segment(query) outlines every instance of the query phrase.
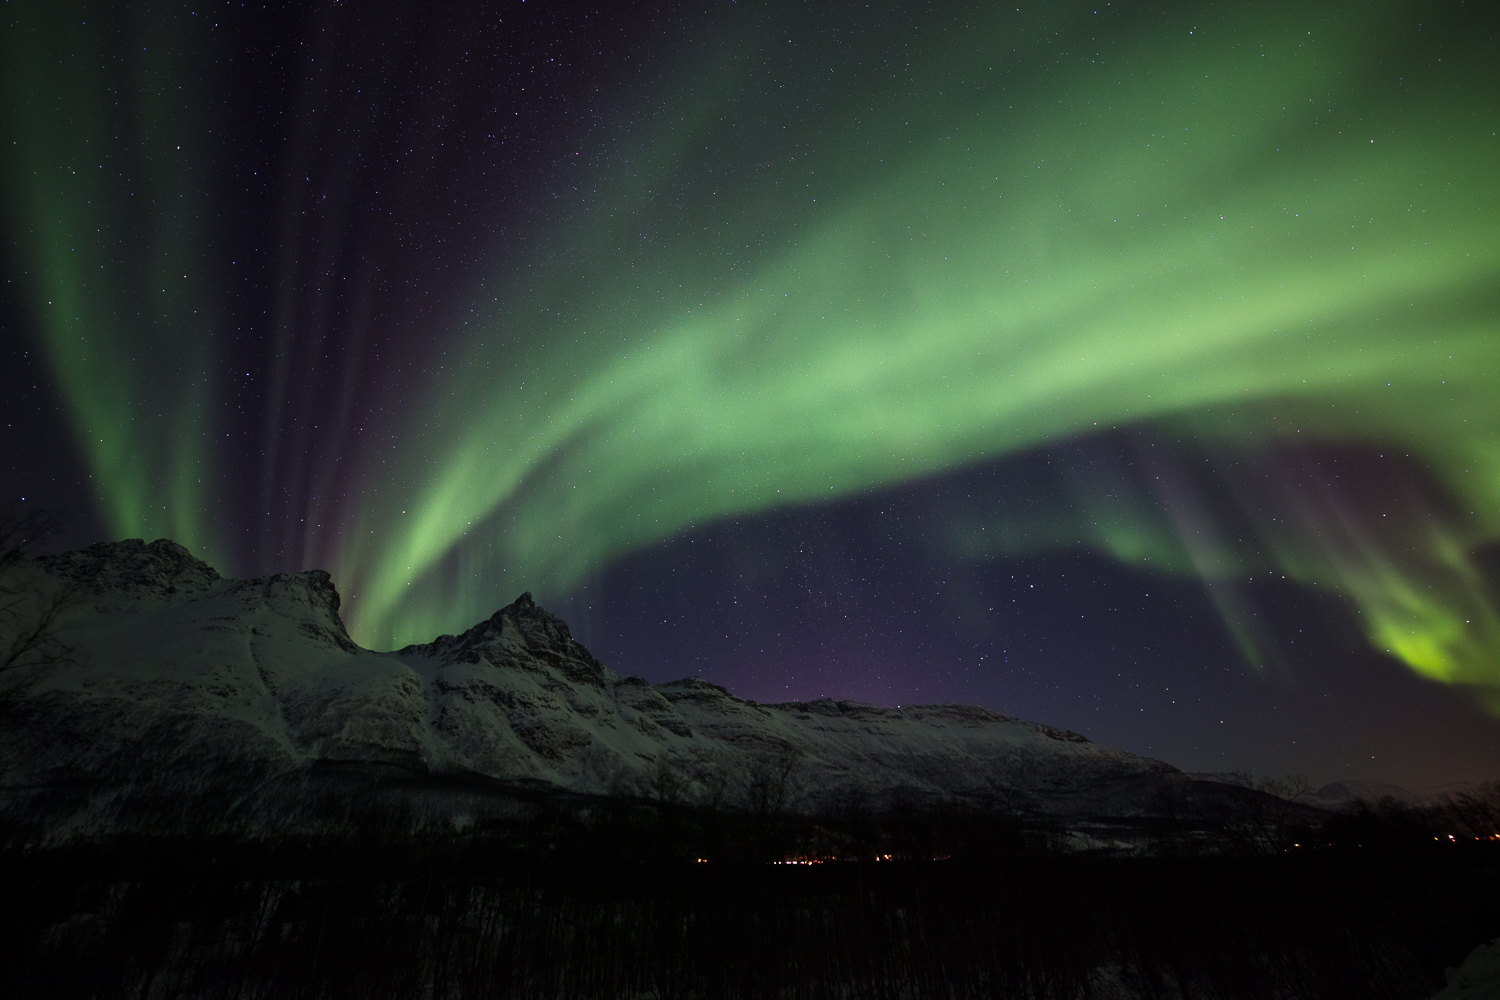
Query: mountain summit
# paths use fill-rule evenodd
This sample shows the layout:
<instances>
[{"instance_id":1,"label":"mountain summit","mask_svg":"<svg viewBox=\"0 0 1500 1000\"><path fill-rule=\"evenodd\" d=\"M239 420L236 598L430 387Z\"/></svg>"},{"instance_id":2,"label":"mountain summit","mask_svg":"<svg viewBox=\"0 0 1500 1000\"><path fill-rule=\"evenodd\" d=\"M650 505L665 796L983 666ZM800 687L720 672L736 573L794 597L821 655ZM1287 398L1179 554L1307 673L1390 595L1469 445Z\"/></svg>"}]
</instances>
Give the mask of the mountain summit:
<instances>
[{"instance_id":1,"label":"mountain summit","mask_svg":"<svg viewBox=\"0 0 1500 1000\"><path fill-rule=\"evenodd\" d=\"M696 676L660 685L614 673L572 637L566 624L524 595L463 633L385 653L364 649L350 639L338 614L339 596L326 572L317 570L250 580L227 580L173 541L120 541L30 562L28 569L70 584L80 597L61 628L75 655L38 673L5 708L8 719L0 731L0 815L30 843L118 832L174 830L254 835L314 827L348 808L352 789L379 786L421 822L463 825L486 789L523 789L535 794L653 797L683 802L746 803L803 813L850 801L879 803L894 795L929 799L1000 799L1010 806L1063 815L1136 812L1176 770L1164 763L1097 746L1077 734L963 704L885 708L848 700L756 704Z\"/></svg>"}]
</instances>

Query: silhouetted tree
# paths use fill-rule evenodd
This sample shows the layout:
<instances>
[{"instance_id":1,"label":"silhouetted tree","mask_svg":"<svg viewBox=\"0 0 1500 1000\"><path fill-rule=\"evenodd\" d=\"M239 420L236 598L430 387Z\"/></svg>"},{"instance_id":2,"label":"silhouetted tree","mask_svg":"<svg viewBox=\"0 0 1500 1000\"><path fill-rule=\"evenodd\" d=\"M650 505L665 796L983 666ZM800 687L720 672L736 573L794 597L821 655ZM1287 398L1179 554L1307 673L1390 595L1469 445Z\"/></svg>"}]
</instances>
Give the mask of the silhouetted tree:
<instances>
[{"instance_id":1,"label":"silhouetted tree","mask_svg":"<svg viewBox=\"0 0 1500 1000\"><path fill-rule=\"evenodd\" d=\"M801 750L788 745L753 758L748 767L749 782L747 790L750 810L758 816L775 817L780 815L798 786L794 777L802 755Z\"/></svg>"},{"instance_id":2,"label":"silhouetted tree","mask_svg":"<svg viewBox=\"0 0 1500 1000\"><path fill-rule=\"evenodd\" d=\"M689 782L681 763L663 753L656 758L650 771L649 782L650 795L659 805L674 806L682 802L689 786Z\"/></svg>"},{"instance_id":3,"label":"silhouetted tree","mask_svg":"<svg viewBox=\"0 0 1500 1000\"><path fill-rule=\"evenodd\" d=\"M1220 799L1216 813L1221 835L1227 843L1249 853L1277 853L1293 842L1305 802L1311 797L1312 786L1306 777L1300 775L1255 779L1249 772L1240 772L1228 782L1229 794Z\"/></svg>"},{"instance_id":4,"label":"silhouetted tree","mask_svg":"<svg viewBox=\"0 0 1500 1000\"><path fill-rule=\"evenodd\" d=\"M35 508L25 511L9 506L0 511L0 572L5 571L26 559L26 550L45 541L55 535L61 526L61 519L57 512L43 508Z\"/></svg>"},{"instance_id":5,"label":"silhouetted tree","mask_svg":"<svg viewBox=\"0 0 1500 1000\"><path fill-rule=\"evenodd\" d=\"M1500 837L1500 781L1489 781L1475 788L1449 796L1442 807L1451 827L1476 839L1486 840Z\"/></svg>"},{"instance_id":6,"label":"silhouetted tree","mask_svg":"<svg viewBox=\"0 0 1500 1000\"><path fill-rule=\"evenodd\" d=\"M729 785L729 779L723 768L713 761L699 765L695 773L695 782L701 790L700 804L712 813L716 813L723 808Z\"/></svg>"},{"instance_id":7,"label":"silhouetted tree","mask_svg":"<svg viewBox=\"0 0 1500 1000\"><path fill-rule=\"evenodd\" d=\"M8 701L42 669L77 659L77 649L62 639L60 633L61 618L78 602L78 588L71 580L55 577L34 566L26 550L55 535L61 524L61 518L55 511L39 508L22 511L10 506L0 513L0 702Z\"/></svg>"}]
</instances>

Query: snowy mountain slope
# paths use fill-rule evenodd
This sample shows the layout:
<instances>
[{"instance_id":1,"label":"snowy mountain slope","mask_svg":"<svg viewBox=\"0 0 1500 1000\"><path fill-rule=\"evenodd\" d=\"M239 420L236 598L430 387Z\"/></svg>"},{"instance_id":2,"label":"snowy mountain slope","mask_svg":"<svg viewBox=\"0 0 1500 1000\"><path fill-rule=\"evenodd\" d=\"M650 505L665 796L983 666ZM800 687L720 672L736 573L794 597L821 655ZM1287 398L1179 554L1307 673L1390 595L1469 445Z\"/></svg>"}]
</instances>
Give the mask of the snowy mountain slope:
<instances>
[{"instance_id":1,"label":"snowy mountain slope","mask_svg":"<svg viewBox=\"0 0 1500 1000\"><path fill-rule=\"evenodd\" d=\"M1078 735L966 705L889 708L832 700L774 705L752 703L696 677L659 685L613 673L572 638L565 624L524 596L462 634L388 653L364 650L350 640L338 616L339 598L327 574L319 570L246 581L226 580L174 542L130 540L36 561L28 568L74 584L82 600L65 622L64 636L79 652L73 661L48 668L8 705L0 745L0 812L44 818L45 837L167 823L214 829L264 829L290 821L330 765L482 780L571 793L638 795L767 805L803 811L850 799L878 800L894 792L931 797L980 796L1059 813L1136 812L1175 770L1160 762L1096 746Z\"/></svg>"}]
</instances>

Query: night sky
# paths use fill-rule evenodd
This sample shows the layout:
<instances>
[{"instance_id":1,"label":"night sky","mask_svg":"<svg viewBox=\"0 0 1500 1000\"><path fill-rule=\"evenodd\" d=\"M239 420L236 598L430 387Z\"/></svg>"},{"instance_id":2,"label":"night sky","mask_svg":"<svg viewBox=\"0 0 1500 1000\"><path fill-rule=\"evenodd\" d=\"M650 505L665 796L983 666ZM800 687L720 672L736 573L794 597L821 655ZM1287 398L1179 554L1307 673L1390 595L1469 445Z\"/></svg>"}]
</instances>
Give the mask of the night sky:
<instances>
[{"instance_id":1,"label":"night sky","mask_svg":"<svg viewBox=\"0 0 1500 1000\"><path fill-rule=\"evenodd\" d=\"M353 637L380 649L462 630L529 590L614 670L659 681L697 673L747 698L977 703L1192 769L1389 780L1416 788L1500 776L1500 40L1493 4L763 4L333 3L304 6L12 2L4 4L0 502L65 509L71 525L54 549L119 537L174 537L228 576L328 568Z\"/></svg>"}]
</instances>

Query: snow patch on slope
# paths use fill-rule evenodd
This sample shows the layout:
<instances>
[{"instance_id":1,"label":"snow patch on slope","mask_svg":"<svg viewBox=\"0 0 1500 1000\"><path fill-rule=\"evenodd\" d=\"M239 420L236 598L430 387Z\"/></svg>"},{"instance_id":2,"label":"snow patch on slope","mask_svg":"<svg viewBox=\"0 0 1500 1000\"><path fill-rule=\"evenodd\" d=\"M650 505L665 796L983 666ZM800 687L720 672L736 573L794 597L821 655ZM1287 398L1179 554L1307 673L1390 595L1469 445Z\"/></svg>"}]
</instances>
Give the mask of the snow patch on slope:
<instances>
[{"instance_id":1,"label":"snow patch on slope","mask_svg":"<svg viewBox=\"0 0 1500 1000\"><path fill-rule=\"evenodd\" d=\"M1097 746L1077 734L961 704L884 708L848 700L758 705L697 677L656 685L611 671L570 635L567 625L525 595L461 634L387 653L365 650L350 640L338 615L339 597L327 573L315 571L242 581L225 579L174 542L129 540L36 561L35 566L76 585L85 598L64 624L81 656L44 673L12 707L0 744L0 774L11 805L75 789L71 825L79 830L125 827L134 802L219 803L224 810L266 809L256 790L295 786L317 765L395 766L413 774L469 776L577 793L745 796L771 772L781 773L787 808L810 809L847 799L877 800L893 792L941 797L978 796L1061 812L1132 811L1148 801L1157 781L1176 771L1160 762Z\"/></svg>"}]
</instances>

